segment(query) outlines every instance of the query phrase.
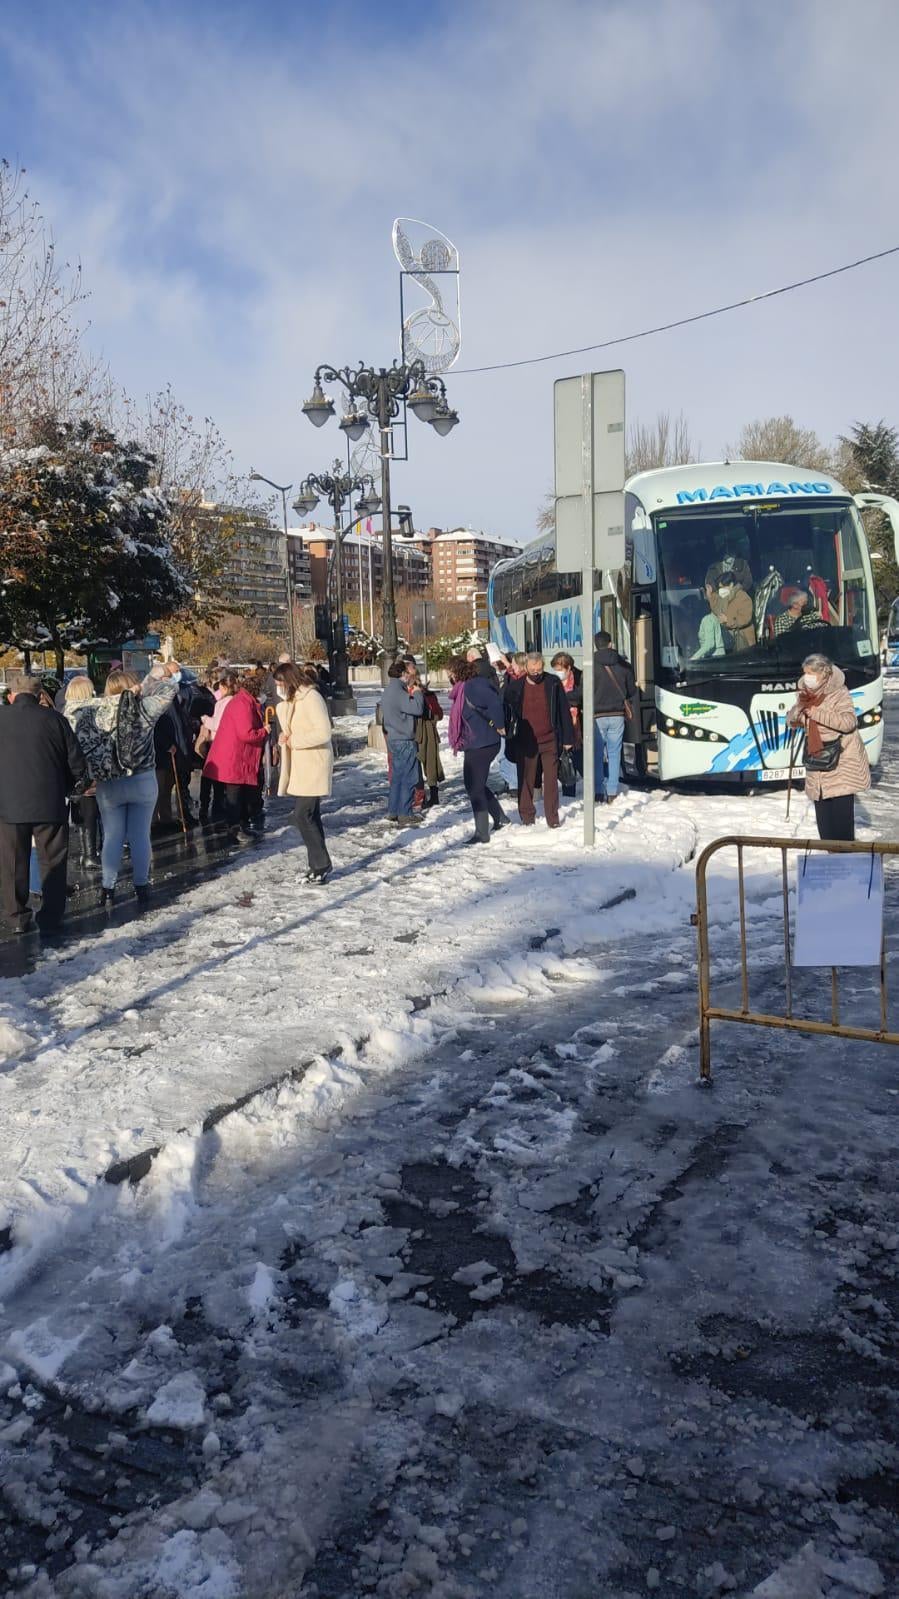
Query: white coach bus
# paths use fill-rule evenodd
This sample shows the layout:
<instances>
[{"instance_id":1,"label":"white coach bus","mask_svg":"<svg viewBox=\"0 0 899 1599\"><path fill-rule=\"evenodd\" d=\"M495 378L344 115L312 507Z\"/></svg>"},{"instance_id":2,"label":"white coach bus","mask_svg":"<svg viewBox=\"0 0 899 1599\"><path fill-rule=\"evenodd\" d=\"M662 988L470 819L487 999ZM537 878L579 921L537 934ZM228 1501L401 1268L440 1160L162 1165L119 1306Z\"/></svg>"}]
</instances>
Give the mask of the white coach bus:
<instances>
[{"instance_id":1,"label":"white coach bus","mask_svg":"<svg viewBox=\"0 0 899 1599\"><path fill-rule=\"evenodd\" d=\"M883 738L881 665L870 556L858 508L878 506L889 518L899 545L899 503L874 493L854 496L825 474L777 463L738 462L681 466L644 472L628 480L625 492L625 565L617 571L595 572L592 631L608 630L616 647L633 662L640 693L640 742L629 752L637 770L650 772L664 782L697 779L729 780L744 784L783 780L790 764L791 736L785 721L804 657L820 650L842 668L855 703L860 730L873 765L879 760ZM584 645L580 606L581 574L556 571L554 537L545 535L492 571L488 596L491 639L505 651L541 648L547 657L562 648L579 663Z\"/></svg>"}]
</instances>

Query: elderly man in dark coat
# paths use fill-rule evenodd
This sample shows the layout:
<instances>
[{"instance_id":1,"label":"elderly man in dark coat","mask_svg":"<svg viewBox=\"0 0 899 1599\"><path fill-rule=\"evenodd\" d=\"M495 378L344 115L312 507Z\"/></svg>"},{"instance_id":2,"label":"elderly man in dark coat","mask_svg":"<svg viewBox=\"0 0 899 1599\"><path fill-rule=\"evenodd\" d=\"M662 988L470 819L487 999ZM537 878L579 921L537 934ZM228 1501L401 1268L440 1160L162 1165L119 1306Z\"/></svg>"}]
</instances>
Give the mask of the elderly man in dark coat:
<instances>
[{"instance_id":1,"label":"elderly man in dark coat","mask_svg":"<svg viewBox=\"0 0 899 1599\"><path fill-rule=\"evenodd\" d=\"M42 904L37 923L43 932L52 932L60 926L65 911L67 876L68 838L67 801L70 794L83 790L89 781L84 756L67 721L54 710L40 705L41 681L32 677L20 683L0 717L0 893L4 914L18 934L30 931L33 917L29 906L29 871L32 839L37 850L41 878Z\"/></svg>"}]
</instances>

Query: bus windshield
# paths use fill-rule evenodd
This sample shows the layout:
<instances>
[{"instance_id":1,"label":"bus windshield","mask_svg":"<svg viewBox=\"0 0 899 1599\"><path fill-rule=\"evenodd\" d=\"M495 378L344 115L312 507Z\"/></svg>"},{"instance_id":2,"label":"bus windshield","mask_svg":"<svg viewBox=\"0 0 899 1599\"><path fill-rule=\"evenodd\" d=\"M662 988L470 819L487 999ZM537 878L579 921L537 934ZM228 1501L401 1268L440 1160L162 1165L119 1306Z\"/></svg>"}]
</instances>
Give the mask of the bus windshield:
<instances>
[{"instance_id":1,"label":"bus windshield","mask_svg":"<svg viewBox=\"0 0 899 1599\"><path fill-rule=\"evenodd\" d=\"M862 553L863 534L854 508L845 502L802 505L777 501L701 510L692 507L655 516L659 563L662 663L682 676L722 674L797 676L804 657L819 651L843 667L876 662L875 618L868 569Z\"/></svg>"}]
</instances>

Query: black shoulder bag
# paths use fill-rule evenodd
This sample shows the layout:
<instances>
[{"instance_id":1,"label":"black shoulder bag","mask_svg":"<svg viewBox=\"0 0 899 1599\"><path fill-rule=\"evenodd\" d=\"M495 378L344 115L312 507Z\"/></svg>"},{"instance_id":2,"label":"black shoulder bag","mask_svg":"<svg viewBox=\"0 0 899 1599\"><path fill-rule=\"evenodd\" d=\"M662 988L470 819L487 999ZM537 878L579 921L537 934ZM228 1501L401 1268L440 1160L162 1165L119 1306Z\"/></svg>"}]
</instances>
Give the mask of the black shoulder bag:
<instances>
[{"instance_id":1,"label":"black shoulder bag","mask_svg":"<svg viewBox=\"0 0 899 1599\"><path fill-rule=\"evenodd\" d=\"M491 717L479 706L470 701L466 694L464 697L464 706L471 710L475 710L496 734L499 739L505 736L505 729L498 727Z\"/></svg>"}]
</instances>

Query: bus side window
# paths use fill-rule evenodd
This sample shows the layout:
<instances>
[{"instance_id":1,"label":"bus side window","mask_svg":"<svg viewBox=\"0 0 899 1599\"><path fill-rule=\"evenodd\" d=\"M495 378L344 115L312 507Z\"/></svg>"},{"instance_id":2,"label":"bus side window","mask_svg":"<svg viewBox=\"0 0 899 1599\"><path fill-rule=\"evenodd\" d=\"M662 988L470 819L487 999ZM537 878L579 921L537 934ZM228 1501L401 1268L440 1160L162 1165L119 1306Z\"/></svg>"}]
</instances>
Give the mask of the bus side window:
<instances>
[{"instance_id":1,"label":"bus side window","mask_svg":"<svg viewBox=\"0 0 899 1599\"><path fill-rule=\"evenodd\" d=\"M606 632L611 636L613 649L618 649L618 615L616 597L604 594L601 599L601 606L600 610L602 630Z\"/></svg>"}]
</instances>

